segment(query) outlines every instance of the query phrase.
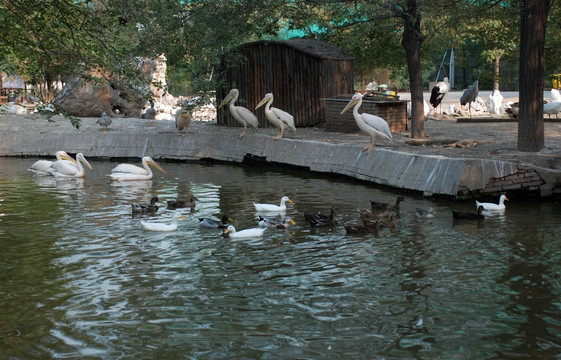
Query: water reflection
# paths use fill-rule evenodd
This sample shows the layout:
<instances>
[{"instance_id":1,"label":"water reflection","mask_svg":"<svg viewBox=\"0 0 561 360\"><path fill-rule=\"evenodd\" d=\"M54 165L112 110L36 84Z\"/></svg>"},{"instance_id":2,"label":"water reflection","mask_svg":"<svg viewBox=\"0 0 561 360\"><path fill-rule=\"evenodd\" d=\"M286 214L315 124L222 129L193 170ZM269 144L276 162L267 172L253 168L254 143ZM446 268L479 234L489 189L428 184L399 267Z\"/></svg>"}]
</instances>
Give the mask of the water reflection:
<instances>
[{"instance_id":1,"label":"water reflection","mask_svg":"<svg viewBox=\"0 0 561 360\"><path fill-rule=\"evenodd\" d=\"M292 175L254 168L166 163L167 176L158 176L149 182L110 183L105 176L115 164L92 160L93 171L84 179L59 182L52 178L38 178L26 171L33 159L0 159L0 244L3 260L0 264L0 298L3 320L0 325L0 358L118 358L122 357L177 358L420 358L551 358L560 352L561 246L556 237L561 229L561 212L556 204L510 200L504 213L488 215L484 221L454 222L450 210L475 211L474 201L452 202L405 195L396 228L361 235L347 236L343 227L311 228L302 215L333 207L339 207L338 224L361 224L357 208L368 207L371 200L393 203L397 194L374 189L370 186L300 174ZM200 229L198 218L230 215L238 229L258 226L253 202L276 203L285 194L294 201L285 212L297 222L289 229L268 228L262 238L234 241L223 237L221 229ZM179 209L187 218L174 233L155 233L142 230L140 219L166 222L175 214L164 205L167 199L185 199L192 194L198 198L194 209ZM132 218L130 203L148 202L155 195L162 205L157 213ZM417 219L414 209L432 207L438 211L434 219Z\"/></svg>"}]
</instances>

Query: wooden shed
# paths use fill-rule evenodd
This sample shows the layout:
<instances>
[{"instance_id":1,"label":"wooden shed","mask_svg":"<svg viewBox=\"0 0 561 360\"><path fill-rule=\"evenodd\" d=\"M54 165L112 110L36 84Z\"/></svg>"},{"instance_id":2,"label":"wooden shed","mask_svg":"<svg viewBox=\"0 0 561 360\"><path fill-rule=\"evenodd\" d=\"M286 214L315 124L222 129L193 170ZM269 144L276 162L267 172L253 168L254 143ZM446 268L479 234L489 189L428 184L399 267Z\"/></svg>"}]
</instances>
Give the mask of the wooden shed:
<instances>
[{"instance_id":1,"label":"wooden shed","mask_svg":"<svg viewBox=\"0 0 561 360\"><path fill-rule=\"evenodd\" d=\"M224 60L221 83L226 85L217 89L217 102L221 103L231 88L237 88L241 95L236 105L243 106L254 112L258 118L260 127L271 127L265 117L263 108L254 109L265 94L271 92L274 96L273 106L293 114L296 127L313 126L324 121L325 103L321 99L354 92L353 79L353 67L354 57L344 53L336 46L322 41L310 39L292 39L290 40L260 41L245 44L239 47L233 56L241 56L242 61L233 66L227 66ZM239 126L226 107L219 110L217 116L219 125Z\"/></svg>"}]
</instances>

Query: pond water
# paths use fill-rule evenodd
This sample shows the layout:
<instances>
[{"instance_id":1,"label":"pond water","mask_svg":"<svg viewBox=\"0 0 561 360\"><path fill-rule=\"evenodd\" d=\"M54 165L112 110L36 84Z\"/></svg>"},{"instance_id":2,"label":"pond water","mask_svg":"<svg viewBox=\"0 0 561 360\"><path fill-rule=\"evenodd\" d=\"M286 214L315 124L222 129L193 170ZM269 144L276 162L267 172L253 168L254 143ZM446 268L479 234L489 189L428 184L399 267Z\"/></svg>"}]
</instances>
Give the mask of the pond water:
<instances>
[{"instance_id":1,"label":"pond water","mask_svg":"<svg viewBox=\"0 0 561 360\"><path fill-rule=\"evenodd\" d=\"M57 358L104 359L126 358L175 359L364 359L414 359L558 358L561 354L561 208L555 203L509 199L506 212L478 221L454 221L450 210L475 211L474 201L433 200L380 190L364 183L256 167L203 164L161 163L168 175L156 171L153 181L123 184L110 184L105 176L117 163L93 160L84 180L59 180L35 175L26 170L36 159L0 158L0 359ZM332 206L340 207L339 224L360 224L358 209L370 207L369 199L393 203L399 194L405 197L395 229L381 229L377 234L347 235L343 227L311 228L302 213L318 212L327 213ZM252 202L278 203L285 194L294 201L285 212L297 222L289 229L268 229L261 238L236 240L223 237L221 231L198 228L198 217L230 215L237 230L258 226ZM132 217L130 203L147 202L154 195L160 197L160 211L145 220L169 222L174 212L166 209L164 199L185 198L192 193L199 199L193 211L184 211L177 232L157 233L142 230L139 217ZM435 219L416 219L415 207L436 208Z\"/></svg>"}]
</instances>

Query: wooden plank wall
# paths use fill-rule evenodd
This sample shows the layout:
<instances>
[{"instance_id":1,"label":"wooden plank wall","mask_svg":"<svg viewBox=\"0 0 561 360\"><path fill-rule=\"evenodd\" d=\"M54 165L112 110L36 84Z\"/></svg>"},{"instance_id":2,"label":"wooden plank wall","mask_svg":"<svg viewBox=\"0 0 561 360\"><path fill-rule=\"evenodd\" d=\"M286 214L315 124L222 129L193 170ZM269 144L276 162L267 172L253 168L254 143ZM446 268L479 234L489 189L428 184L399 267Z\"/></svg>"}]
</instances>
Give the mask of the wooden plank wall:
<instances>
[{"instance_id":1,"label":"wooden plank wall","mask_svg":"<svg viewBox=\"0 0 561 360\"><path fill-rule=\"evenodd\" d=\"M324 115L325 103L319 99L353 92L353 62L349 60L339 60L323 59L307 55L292 47L278 44L241 47L241 51L248 61L239 66L230 68L225 71L225 83L230 86L217 89L217 100L219 104L232 87L236 87L240 92L240 98L236 104L248 108L257 115L260 127L271 127L264 115L264 107L255 110L256 106L267 92L272 92L274 96L273 106L293 114L296 127L314 126L324 121ZM229 113L226 106L219 110L217 115L219 124L231 126L240 126Z\"/></svg>"}]
</instances>

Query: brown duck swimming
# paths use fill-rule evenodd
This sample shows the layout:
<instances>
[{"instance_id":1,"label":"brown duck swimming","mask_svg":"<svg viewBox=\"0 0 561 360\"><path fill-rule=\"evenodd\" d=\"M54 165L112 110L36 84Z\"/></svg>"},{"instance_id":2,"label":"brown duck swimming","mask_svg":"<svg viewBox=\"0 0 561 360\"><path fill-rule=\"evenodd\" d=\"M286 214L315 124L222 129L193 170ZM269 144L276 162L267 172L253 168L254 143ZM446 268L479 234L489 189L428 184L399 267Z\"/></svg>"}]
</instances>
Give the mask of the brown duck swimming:
<instances>
[{"instance_id":1,"label":"brown duck swimming","mask_svg":"<svg viewBox=\"0 0 561 360\"><path fill-rule=\"evenodd\" d=\"M158 197L152 197L150 201L150 203L132 204L131 203L132 212L133 214L137 214L154 213L159 209L159 206L155 203L159 200Z\"/></svg>"},{"instance_id":2,"label":"brown duck swimming","mask_svg":"<svg viewBox=\"0 0 561 360\"><path fill-rule=\"evenodd\" d=\"M183 200L167 200L168 209L175 210L173 209L182 208L192 208L196 205L195 201L198 200L196 197L192 196L188 202Z\"/></svg>"},{"instance_id":3,"label":"brown duck swimming","mask_svg":"<svg viewBox=\"0 0 561 360\"><path fill-rule=\"evenodd\" d=\"M339 210L337 207L332 207L329 216L320 213L312 214L304 214L305 220L309 222L312 227L318 227L333 226L337 225L336 215L338 214Z\"/></svg>"}]
</instances>

